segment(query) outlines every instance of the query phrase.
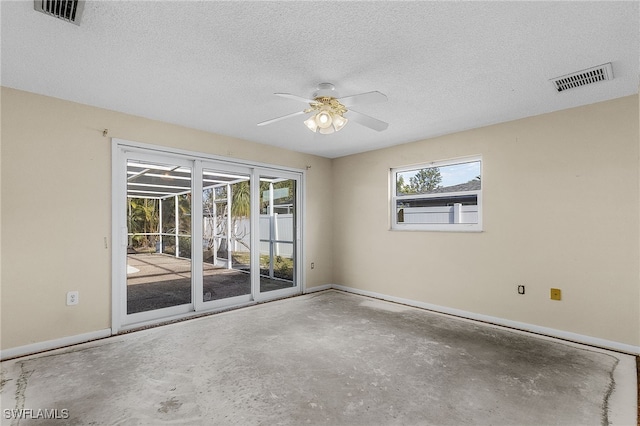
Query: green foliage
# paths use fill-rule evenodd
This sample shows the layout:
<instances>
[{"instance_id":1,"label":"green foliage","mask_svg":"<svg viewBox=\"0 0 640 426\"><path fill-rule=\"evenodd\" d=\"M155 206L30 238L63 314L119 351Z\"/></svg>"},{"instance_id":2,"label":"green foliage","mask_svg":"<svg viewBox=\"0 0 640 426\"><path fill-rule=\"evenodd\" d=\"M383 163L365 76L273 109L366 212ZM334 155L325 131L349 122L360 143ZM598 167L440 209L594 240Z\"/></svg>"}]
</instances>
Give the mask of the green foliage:
<instances>
[{"instance_id":1,"label":"green foliage","mask_svg":"<svg viewBox=\"0 0 640 426\"><path fill-rule=\"evenodd\" d=\"M442 177L439 168L435 167L428 168L424 168L417 171L415 175L409 178L409 184L406 184L402 175L397 178L396 185L396 192L399 194L421 194L430 192L441 187Z\"/></svg>"},{"instance_id":2,"label":"green foliage","mask_svg":"<svg viewBox=\"0 0 640 426\"><path fill-rule=\"evenodd\" d=\"M161 230L165 233L176 233L175 210L175 198L171 197L163 200L140 198L128 198L128 233L133 234L129 239L129 245L138 248L146 248L155 249L155 244L158 240L158 236L145 235L135 235L138 234L158 234ZM178 195L178 228L180 234L190 234L191 230L191 193ZM163 223L160 225L160 203L162 203L163 215ZM187 249L182 249L183 245L181 243L181 252L187 253Z\"/></svg>"},{"instance_id":3,"label":"green foliage","mask_svg":"<svg viewBox=\"0 0 640 426\"><path fill-rule=\"evenodd\" d=\"M278 256L274 256L273 262L274 276L278 278L292 281L293 279L294 263L292 258ZM232 255L233 263L234 267L247 266L250 262L250 254L247 252L234 252ZM269 255L260 255L260 274L264 276L269 276Z\"/></svg>"},{"instance_id":4,"label":"green foliage","mask_svg":"<svg viewBox=\"0 0 640 426\"><path fill-rule=\"evenodd\" d=\"M407 191L407 186L402 175L401 175L397 178L396 185L396 193L399 194L406 193Z\"/></svg>"},{"instance_id":5,"label":"green foliage","mask_svg":"<svg viewBox=\"0 0 640 426\"><path fill-rule=\"evenodd\" d=\"M237 218L246 217L250 217L250 188L249 181L242 181L237 183L236 183L231 186L232 198L231 211L232 217Z\"/></svg>"},{"instance_id":6,"label":"green foliage","mask_svg":"<svg viewBox=\"0 0 640 426\"><path fill-rule=\"evenodd\" d=\"M179 233L184 234L189 234L191 227L191 193L178 195L178 223ZM162 232L167 233L175 233L176 222L175 221L175 197L170 197L162 200L163 221L162 226Z\"/></svg>"},{"instance_id":7,"label":"green foliage","mask_svg":"<svg viewBox=\"0 0 640 426\"><path fill-rule=\"evenodd\" d=\"M159 201L154 199L138 198L128 198L128 210L127 214L128 224L128 232L135 234L153 233L158 231L158 226L159 214L158 216ZM155 242L145 235L139 235L130 238L129 244L138 247L149 247Z\"/></svg>"},{"instance_id":8,"label":"green foliage","mask_svg":"<svg viewBox=\"0 0 640 426\"><path fill-rule=\"evenodd\" d=\"M178 241L179 245L179 253L180 257L187 258L191 259L191 238L189 237L185 237L181 236Z\"/></svg>"},{"instance_id":9,"label":"green foliage","mask_svg":"<svg viewBox=\"0 0 640 426\"><path fill-rule=\"evenodd\" d=\"M275 275L282 279L293 280L293 260L288 258L282 258L281 256L277 256L275 260L274 269L277 273Z\"/></svg>"},{"instance_id":10,"label":"green foliage","mask_svg":"<svg viewBox=\"0 0 640 426\"><path fill-rule=\"evenodd\" d=\"M425 193L433 190L437 188L440 184L442 180L441 174L438 168L425 168L427 169L422 169L417 172L416 175L410 178L410 186L412 190L416 193Z\"/></svg>"}]
</instances>

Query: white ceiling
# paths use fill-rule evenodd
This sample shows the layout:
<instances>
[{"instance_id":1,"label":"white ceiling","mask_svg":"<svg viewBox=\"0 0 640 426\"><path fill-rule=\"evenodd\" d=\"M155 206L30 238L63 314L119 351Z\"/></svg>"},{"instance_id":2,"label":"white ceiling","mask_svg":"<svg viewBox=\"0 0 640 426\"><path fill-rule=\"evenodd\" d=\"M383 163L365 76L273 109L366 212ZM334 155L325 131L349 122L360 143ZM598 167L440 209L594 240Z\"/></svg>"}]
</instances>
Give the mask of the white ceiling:
<instances>
[{"instance_id":1,"label":"white ceiling","mask_svg":"<svg viewBox=\"0 0 640 426\"><path fill-rule=\"evenodd\" d=\"M32 1L1 1L1 84L10 87L253 141L332 158L638 93L639 59L639 2L319 2L119 1L86 2L80 27L35 11ZM302 103L272 95L279 91L309 97L320 82L332 82L341 96L377 90L389 96L386 103L358 106L358 111L390 123L387 131L377 132L351 122L341 132L330 135L313 134L304 125L302 115L259 128L256 123L306 108ZM615 80L557 93L548 79L612 61Z\"/></svg>"}]
</instances>

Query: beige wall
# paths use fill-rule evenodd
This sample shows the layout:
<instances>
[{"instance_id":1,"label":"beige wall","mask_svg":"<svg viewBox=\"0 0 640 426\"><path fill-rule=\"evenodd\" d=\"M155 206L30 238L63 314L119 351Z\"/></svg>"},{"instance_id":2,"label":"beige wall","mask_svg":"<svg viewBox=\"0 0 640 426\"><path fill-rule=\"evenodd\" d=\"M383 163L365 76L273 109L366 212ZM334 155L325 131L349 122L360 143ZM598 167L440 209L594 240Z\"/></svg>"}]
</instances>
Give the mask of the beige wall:
<instances>
[{"instance_id":1,"label":"beige wall","mask_svg":"<svg viewBox=\"0 0 640 426\"><path fill-rule=\"evenodd\" d=\"M5 349L110 328L111 322L111 250L104 247L104 236L111 242L111 140L102 136L103 129L109 129L109 136L136 141L302 169L311 166L307 173L307 224L304 250L307 288L332 282L332 258L329 245L332 233L331 182L332 163L329 159L284 150L141 118L10 89L2 88L1 171L2 220L1 261L1 348ZM71 308L65 305L68 290L79 290L80 304ZM314 270L307 269L312 260L316 266Z\"/></svg>"},{"instance_id":2,"label":"beige wall","mask_svg":"<svg viewBox=\"0 0 640 426\"><path fill-rule=\"evenodd\" d=\"M334 283L345 286L579 334L635 346L640 345L639 219L639 116L637 95L590 105L337 159L333 163L335 219L334 242ZM472 155L483 156L483 195L484 233L421 232L389 231L389 168ZM549 300L550 287L562 289L563 301ZM518 284L526 286L526 295L517 295Z\"/></svg>"},{"instance_id":3,"label":"beige wall","mask_svg":"<svg viewBox=\"0 0 640 426\"><path fill-rule=\"evenodd\" d=\"M304 169L308 164L305 254L306 288L332 283L486 315L572 332L636 346L640 344L640 226L639 99L634 96L332 160L298 153L10 89L1 88L2 113L0 178L1 190L1 348L6 349L111 327L111 250L103 248L105 235L111 244L111 198L110 139L101 135L106 127L112 137ZM483 156L484 233L389 232L388 172L391 167L479 154ZM80 305L65 307L65 293L70 290L80 290ZM563 289L563 301L548 300L551 286ZM526 284L526 296L516 294L517 284Z\"/></svg>"}]
</instances>

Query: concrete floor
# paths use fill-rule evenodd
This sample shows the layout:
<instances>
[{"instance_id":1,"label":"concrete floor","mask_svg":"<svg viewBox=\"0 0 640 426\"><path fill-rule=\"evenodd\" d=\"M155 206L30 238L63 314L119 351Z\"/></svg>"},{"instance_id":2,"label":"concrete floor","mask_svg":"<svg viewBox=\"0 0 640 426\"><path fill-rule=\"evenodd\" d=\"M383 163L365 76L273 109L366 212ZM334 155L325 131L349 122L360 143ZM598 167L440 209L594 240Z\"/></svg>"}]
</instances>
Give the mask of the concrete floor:
<instances>
[{"instance_id":1,"label":"concrete floor","mask_svg":"<svg viewBox=\"0 0 640 426\"><path fill-rule=\"evenodd\" d=\"M34 356L2 362L2 424L17 425L16 419L8 419L6 409L31 409L34 417L40 409L54 410L62 420L20 420L19 425L148 425L171 424L206 425L296 425L309 424L336 425L634 425L636 416L635 357L485 325L338 291L325 291L119 336Z\"/></svg>"}]
</instances>

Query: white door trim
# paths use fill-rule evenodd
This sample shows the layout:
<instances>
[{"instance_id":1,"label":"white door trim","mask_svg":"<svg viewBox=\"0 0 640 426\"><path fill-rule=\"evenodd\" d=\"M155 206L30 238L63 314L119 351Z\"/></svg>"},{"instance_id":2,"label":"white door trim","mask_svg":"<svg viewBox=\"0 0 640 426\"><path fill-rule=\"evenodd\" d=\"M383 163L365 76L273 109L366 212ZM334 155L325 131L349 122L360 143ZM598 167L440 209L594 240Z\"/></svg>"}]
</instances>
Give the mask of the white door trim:
<instances>
[{"instance_id":1,"label":"white door trim","mask_svg":"<svg viewBox=\"0 0 640 426\"><path fill-rule=\"evenodd\" d=\"M173 318L183 317L221 309L230 306L236 306L274 299L303 293L304 285L303 231L305 199L304 194L306 170L244 160L168 147L154 145L116 138L112 138L112 201L111 205L112 225L112 308L111 329L112 335L139 326L163 322ZM210 166L221 170L240 169L250 172L252 187L252 210L255 206L256 214L252 214L252 227L256 231L259 214L259 173L295 178L298 184L296 190L297 205L298 213L296 219L296 258L295 287L261 294L259 290L259 273L255 274L254 283L252 283L252 296L240 296L219 301L203 302L199 296L202 292L202 273L200 269L202 261L202 251L194 248L202 247L202 222L196 220L197 215L192 215L192 304L127 315L126 310L126 259L127 237L126 220L122 221L125 209L126 185L121 184L126 181L126 160L128 156L134 158L142 158L147 161L168 162L189 167L192 171L192 194L202 194L202 169ZM252 262L256 263L259 272L259 233L252 231L252 245L258 249L252 251ZM192 211L202 211L202 197L192 196ZM161 318L155 319L157 313L163 314ZM258 197L254 205L253 196Z\"/></svg>"},{"instance_id":2,"label":"white door trim","mask_svg":"<svg viewBox=\"0 0 640 426\"><path fill-rule=\"evenodd\" d=\"M267 301L303 293L303 276L302 272L304 263L303 258L302 241L304 206L302 201L303 187L303 179L304 173L300 172L280 171L257 167L253 170L257 187L255 193L252 190L252 197L255 197L256 206L260 203L259 178L264 175L293 180L296 182L295 204L296 212L294 225L295 229L294 252L294 285L293 287L270 291L264 293L260 291L259 273L254 283L254 297L257 302ZM256 247L260 248L260 232L258 231L252 235L252 244ZM252 228L259 230L259 213L252 216ZM258 250L254 257L255 266L259 271L259 258L260 254Z\"/></svg>"}]
</instances>

